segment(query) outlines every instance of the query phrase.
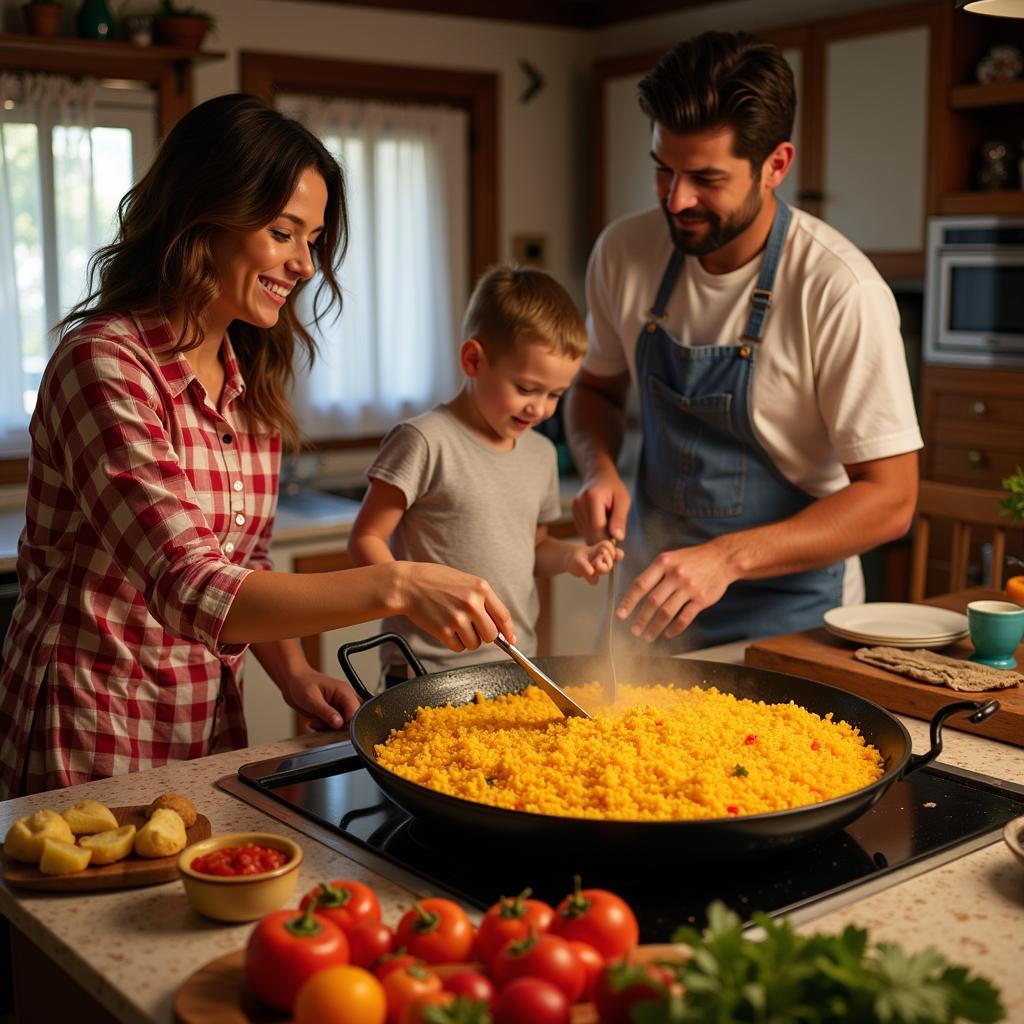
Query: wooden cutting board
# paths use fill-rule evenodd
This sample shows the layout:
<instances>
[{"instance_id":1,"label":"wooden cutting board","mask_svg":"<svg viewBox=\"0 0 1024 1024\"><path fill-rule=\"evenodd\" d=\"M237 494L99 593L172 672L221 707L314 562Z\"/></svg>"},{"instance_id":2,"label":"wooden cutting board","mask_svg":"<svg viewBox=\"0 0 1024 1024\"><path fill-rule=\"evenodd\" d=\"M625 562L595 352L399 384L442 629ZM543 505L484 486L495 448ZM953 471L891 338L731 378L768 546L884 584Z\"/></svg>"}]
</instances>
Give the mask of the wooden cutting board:
<instances>
[{"instance_id":1,"label":"wooden cutting board","mask_svg":"<svg viewBox=\"0 0 1024 1024\"><path fill-rule=\"evenodd\" d=\"M174 1015L178 1024L290 1024L290 1016L266 1007L246 993L244 986L244 950L239 950L211 961L192 974L179 989L174 1002ZM637 962L673 960L684 961L683 947L665 944L641 946L633 953ZM571 1024L597 1024L599 1018L592 1003L579 1003L572 1008ZM444 979L463 969L479 969L479 964L445 964L434 968Z\"/></svg>"},{"instance_id":2,"label":"wooden cutting board","mask_svg":"<svg viewBox=\"0 0 1024 1024\"><path fill-rule=\"evenodd\" d=\"M42 874L37 866L4 859L4 880L12 885L39 890L69 892L135 887L177 880L177 854L159 858L143 858L132 853L126 858L113 864L90 866L82 871L57 876ZM119 825L133 824L139 829L147 820L148 805L110 807ZM211 837L212 830L209 820L199 813L195 824L186 830L187 845Z\"/></svg>"},{"instance_id":3,"label":"wooden cutting board","mask_svg":"<svg viewBox=\"0 0 1024 1024\"><path fill-rule=\"evenodd\" d=\"M972 725L961 714L947 719L946 727L961 729L992 739L1024 747L1024 687L968 693L925 683L855 660L853 653L861 644L835 637L823 628L755 641L746 650L745 663L753 667L792 674L834 686L872 701L893 712L929 721L941 707L958 700L998 700L1002 709L979 726ZM968 601L1006 598L999 593L981 587L923 602L964 613ZM937 653L956 658L968 658L974 649L968 638ZM1019 670L1024 670L1024 647L1023 643L1016 653Z\"/></svg>"}]
</instances>

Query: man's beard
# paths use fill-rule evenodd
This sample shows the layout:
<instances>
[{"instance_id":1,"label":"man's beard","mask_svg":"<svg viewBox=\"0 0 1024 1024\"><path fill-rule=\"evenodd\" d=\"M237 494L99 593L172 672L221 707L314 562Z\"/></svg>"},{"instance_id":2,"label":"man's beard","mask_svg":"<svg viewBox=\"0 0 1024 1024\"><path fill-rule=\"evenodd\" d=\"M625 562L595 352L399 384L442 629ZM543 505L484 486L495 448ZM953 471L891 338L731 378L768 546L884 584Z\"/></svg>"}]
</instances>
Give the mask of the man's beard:
<instances>
[{"instance_id":1,"label":"man's beard","mask_svg":"<svg viewBox=\"0 0 1024 1024\"><path fill-rule=\"evenodd\" d=\"M720 249L744 232L753 222L761 211L763 203L759 181L755 179L749 192L738 209L729 214L725 220L710 211L688 211L683 215L675 215L669 212L663 201L662 206L668 222L671 236L676 247L687 255L702 256ZM685 230L686 223L708 224L707 234L701 238Z\"/></svg>"}]
</instances>

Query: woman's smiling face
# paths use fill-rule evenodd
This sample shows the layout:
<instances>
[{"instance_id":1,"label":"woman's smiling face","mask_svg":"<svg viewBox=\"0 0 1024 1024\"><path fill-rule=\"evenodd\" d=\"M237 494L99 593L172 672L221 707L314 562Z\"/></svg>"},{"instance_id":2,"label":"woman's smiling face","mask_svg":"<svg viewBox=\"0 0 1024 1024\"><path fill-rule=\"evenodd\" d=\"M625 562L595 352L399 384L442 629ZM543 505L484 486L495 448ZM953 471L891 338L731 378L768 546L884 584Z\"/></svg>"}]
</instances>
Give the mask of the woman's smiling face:
<instances>
[{"instance_id":1,"label":"woman's smiling face","mask_svg":"<svg viewBox=\"0 0 1024 1024\"><path fill-rule=\"evenodd\" d=\"M251 232L224 232L214 241L212 249L219 276L221 293L204 313L212 325L227 327L233 320L240 320L258 327L270 328L276 324L281 310L295 285L311 277L315 269L310 248L322 232L327 201L327 188L323 178L315 169L307 168L300 175L292 194L277 217L267 226Z\"/></svg>"}]
</instances>

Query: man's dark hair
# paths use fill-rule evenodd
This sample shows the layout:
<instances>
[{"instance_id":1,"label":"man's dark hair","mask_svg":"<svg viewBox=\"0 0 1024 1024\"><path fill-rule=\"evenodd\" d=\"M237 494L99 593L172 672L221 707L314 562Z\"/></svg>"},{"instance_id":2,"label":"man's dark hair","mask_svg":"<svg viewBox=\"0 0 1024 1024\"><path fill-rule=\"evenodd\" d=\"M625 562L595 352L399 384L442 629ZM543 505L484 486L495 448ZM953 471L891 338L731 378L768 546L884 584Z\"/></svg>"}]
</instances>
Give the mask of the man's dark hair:
<instances>
[{"instance_id":1,"label":"man's dark hair","mask_svg":"<svg viewBox=\"0 0 1024 1024\"><path fill-rule=\"evenodd\" d=\"M775 45L746 34L709 31L676 45L639 84L639 102L644 113L665 129L680 134L730 127L735 131L734 155L749 160L755 173L777 145L791 138L796 102L795 88L791 68Z\"/></svg>"}]
</instances>

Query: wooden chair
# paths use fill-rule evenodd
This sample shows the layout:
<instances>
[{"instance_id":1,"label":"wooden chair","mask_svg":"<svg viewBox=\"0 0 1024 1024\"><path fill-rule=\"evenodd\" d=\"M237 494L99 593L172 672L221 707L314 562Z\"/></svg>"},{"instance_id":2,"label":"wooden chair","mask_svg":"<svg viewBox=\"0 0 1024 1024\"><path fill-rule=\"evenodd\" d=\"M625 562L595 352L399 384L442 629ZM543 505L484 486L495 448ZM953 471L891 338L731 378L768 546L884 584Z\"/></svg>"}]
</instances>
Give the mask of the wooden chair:
<instances>
[{"instance_id":1,"label":"wooden chair","mask_svg":"<svg viewBox=\"0 0 1024 1024\"><path fill-rule=\"evenodd\" d=\"M1000 513L1000 499L1007 497L1004 491L969 487L922 480L920 485L912 548L910 574L910 601L915 602L924 599L931 525L936 520L950 521L952 529L948 591L963 590L967 584L967 574L973 531L978 527L985 540L990 536L992 547L992 587L999 590L1002 586L1008 530L1021 529Z\"/></svg>"}]
</instances>

